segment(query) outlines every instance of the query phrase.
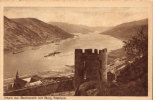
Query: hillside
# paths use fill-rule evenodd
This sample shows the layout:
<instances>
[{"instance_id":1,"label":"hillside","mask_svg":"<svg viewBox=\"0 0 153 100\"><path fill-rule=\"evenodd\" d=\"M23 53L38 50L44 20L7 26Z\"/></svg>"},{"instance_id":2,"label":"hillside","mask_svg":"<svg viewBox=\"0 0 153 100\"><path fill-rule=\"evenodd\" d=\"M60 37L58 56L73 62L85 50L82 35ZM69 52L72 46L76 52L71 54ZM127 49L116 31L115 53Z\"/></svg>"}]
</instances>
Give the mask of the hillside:
<instances>
[{"instance_id":1,"label":"hillside","mask_svg":"<svg viewBox=\"0 0 153 100\"><path fill-rule=\"evenodd\" d=\"M105 91L105 96L147 96L148 94L148 61L147 56L145 56L137 60L132 63L126 63L120 66L121 67L116 66L117 69L112 71L115 72L110 76L107 76L108 80ZM79 93L78 91L77 96L98 96L101 94L98 94L99 91L97 87L96 88L97 84L95 81L91 81L87 82L84 82L81 86L80 84ZM111 80L108 79L112 78L111 79ZM108 75L108 73L106 74ZM123 66L125 67L122 67Z\"/></svg>"},{"instance_id":2,"label":"hillside","mask_svg":"<svg viewBox=\"0 0 153 100\"><path fill-rule=\"evenodd\" d=\"M67 24L69 23L59 22L50 22L48 23L59 27L67 32L72 33L80 33L85 34L96 31L104 31L110 28L108 27L91 27L83 25Z\"/></svg>"},{"instance_id":3,"label":"hillside","mask_svg":"<svg viewBox=\"0 0 153 100\"><path fill-rule=\"evenodd\" d=\"M10 19L9 19L6 17L4 17L4 47L5 51L7 51L20 48L24 47L28 45L32 45L39 44L41 42L41 38L36 33L22 25L15 22Z\"/></svg>"},{"instance_id":4,"label":"hillside","mask_svg":"<svg viewBox=\"0 0 153 100\"><path fill-rule=\"evenodd\" d=\"M119 73L119 75L118 75L116 80L118 85L114 87L111 87L111 95L119 95L126 96L124 95L135 96L147 96L148 94L148 57L146 56L142 57L141 59L137 60L130 64L127 64L126 67L120 70L116 73ZM118 91L114 92L117 88Z\"/></svg>"},{"instance_id":5,"label":"hillside","mask_svg":"<svg viewBox=\"0 0 153 100\"><path fill-rule=\"evenodd\" d=\"M54 42L54 41L68 38L73 37L73 35L66 32L56 26L51 25L34 18L26 18L10 19L6 17L4 17L4 45L5 51L9 51L16 50L20 48L26 47L27 46L31 46L43 44L49 42Z\"/></svg>"},{"instance_id":6,"label":"hillside","mask_svg":"<svg viewBox=\"0 0 153 100\"><path fill-rule=\"evenodd\" d=\"M106 31L99 33L101 34L105 34L110 35L116 38L123 40L127 40L131 38L131 37L135 35L140 27L140 26L144 25L145 26L149 25L148 24L148 19L144 19L142 20L136 21L124 23L116 26ZM145 29L144 30L146 34L148 33L147 30L148 30L146 26Z\"/></svg>"},{"instance_id":7,"label":"hillside","mask_svg":"<svg viewBox=\"0 0 153 100\"><path fill-rule=\"evenodd\" d=\"M14 21L18 23L22 24L26 27L32 30L38 34L42 39L44 39L48 40L56 38L64 39L74 36L70 34L58 27L50 24L48 24L40 20L33 18L19 18L17 19L11 19Z\"/></svg>"},{"instance_id":8,"label":"hillside","mask_svg":"<svg viewBox=\"0 0 153 100\"><path fill-rule=\"evenodd\" d=\"M126 52L125 52L124 48L119 48L121 49L112 50L112 51L108 53L108 61L107 59L108 63L107 61L108 64L112 63L115 59L120 59L126 56Z\"/></svg>"}]
</instances>

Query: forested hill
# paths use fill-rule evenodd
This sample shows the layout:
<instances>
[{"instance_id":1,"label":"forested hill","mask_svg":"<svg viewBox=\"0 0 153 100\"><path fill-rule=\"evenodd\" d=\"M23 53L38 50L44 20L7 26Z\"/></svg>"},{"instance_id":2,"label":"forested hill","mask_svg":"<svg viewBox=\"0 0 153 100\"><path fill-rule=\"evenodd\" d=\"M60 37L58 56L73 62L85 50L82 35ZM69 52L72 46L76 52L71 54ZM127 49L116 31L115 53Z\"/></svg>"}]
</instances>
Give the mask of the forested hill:
<instances>
[{"instance_id":1,"label":"forested hill","mask_svg":"<svg viewBox=\"0 0 153 100\"><path fill-rule=\"evenodd\" d=\"M68 33L56 26L48 24L44 22L34 18L23 18L11 19L4 16L4 47L5 51L10 51L15 50L28 46L38 45L43 44L47 42L53 42L57 40L60 40L68 38L73 37L73 35Z\"/></svg>"}]
</instances>

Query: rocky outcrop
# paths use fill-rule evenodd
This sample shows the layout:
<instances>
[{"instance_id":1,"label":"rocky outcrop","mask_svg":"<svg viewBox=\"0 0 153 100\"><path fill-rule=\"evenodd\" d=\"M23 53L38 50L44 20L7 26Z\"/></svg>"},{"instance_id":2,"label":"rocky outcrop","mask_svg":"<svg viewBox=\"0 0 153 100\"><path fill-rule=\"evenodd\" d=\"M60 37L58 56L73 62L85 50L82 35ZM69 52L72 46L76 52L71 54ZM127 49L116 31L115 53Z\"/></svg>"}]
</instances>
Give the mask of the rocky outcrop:
<instances>
[{"instance_id":1,"label":"rocky outcrop","mask_svg":"<svg viewBox=\"0 0 153 100\"><path fill-rule=\"evenodd\" d=\"M95 96L99 94L98 87L98 82L96 81L88 81L90 82L85 82L80 85L77 89L75 93L75 96Z\"/></svg>"}]
</instances>

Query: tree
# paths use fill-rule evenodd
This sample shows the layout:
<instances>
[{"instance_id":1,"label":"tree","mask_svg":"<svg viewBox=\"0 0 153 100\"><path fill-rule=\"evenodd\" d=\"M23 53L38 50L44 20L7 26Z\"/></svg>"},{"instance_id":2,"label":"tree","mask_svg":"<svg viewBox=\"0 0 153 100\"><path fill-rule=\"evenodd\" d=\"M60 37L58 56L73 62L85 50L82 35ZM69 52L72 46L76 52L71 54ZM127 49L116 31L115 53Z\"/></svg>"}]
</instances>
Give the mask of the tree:
<instances>
[{"instance_id":1,"label":"tree","mask_svg":"<svg viewBox=\"0 0 153 100\"><path fill-rule=\"evenodd\" d=\"M149 55L148 54L148 25L143 25L139 27L135 30L137 30L136 35L132 36L132 38L127 41L123 41L124 43L124 48L126 52L127 58L128 60L132 60L145 56Z\"/></svg>"}]
</instances>

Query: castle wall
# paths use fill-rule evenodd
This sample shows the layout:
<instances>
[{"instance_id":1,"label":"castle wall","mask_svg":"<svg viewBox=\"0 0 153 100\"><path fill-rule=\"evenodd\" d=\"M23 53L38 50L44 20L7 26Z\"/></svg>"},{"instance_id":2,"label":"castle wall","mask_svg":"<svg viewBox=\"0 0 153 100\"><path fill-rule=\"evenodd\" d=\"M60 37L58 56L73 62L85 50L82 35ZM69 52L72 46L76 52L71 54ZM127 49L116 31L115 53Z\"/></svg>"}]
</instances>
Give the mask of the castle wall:
<instances>
[{"instance_id":1,"label":"castle wall","mask_svg":"<svg viewBox=\"0 0 153 100\"><path fill-rule=\"evenodd\" d=\"M71 80L65 80L57 83L53 83L45 85L41 85L33 87L25 88L21 89L8 92L4 93L4 96L42 96L47 95L53 93L66 91L70 91L74 90L73 83L73 79L69 79Z\"/></svg>"},{"instance_id":2,"label":"castle wall","mask_svg":"<svg viewBox=\"0 0 153 100\"><path fill-rule=\"evenodd\" d=\"M85 64L86 74L85 72L86 76L86 81L87 81L99 80L99 76L98 78L99 74L98 70L100 66L100 64L98 60L99 55L97 53L93 52L92 53L92 49L86 49L85 52L84 56L85 54Z\"/></svg>"}]
</instances>

